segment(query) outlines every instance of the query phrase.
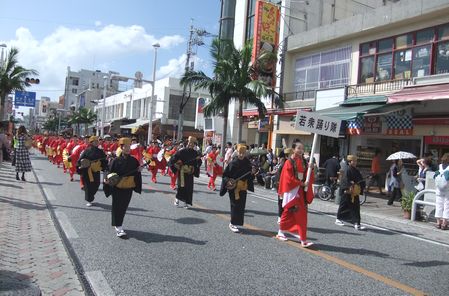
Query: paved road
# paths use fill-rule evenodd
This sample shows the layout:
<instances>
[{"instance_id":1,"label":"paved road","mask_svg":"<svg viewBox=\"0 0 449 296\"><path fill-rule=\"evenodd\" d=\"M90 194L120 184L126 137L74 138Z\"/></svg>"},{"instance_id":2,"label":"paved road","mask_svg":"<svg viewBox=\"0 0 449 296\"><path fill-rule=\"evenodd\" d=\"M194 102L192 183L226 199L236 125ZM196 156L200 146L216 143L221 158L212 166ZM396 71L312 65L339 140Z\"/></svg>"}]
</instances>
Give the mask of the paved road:
<instances>
[{"instance_id":1,"label":"paved road","mask_svg":"<svg viewBox=\"0 0 449 296\"><path fill-rule=\"evenodd\" d=\"M310 213L309 218L309 238L317 244L312 250L302 249L296 241L282 242L273 238L277 229L276 218L276 203L258 196L250 196L247 202L246 229L243 234L235 234L229 231L229 203L227 197L219 197L217 193L208 191L204 182L195 186L194 208L187 209L173 207L174 192L168 186L169 178L159 177L159 184L149 184L149 176L145 177L144 193L133 197L123 226L129 234L129 240L119 240L110 224L111 200L104 197L102 192L97 193L96 206L87 209L77 182L68 182L68 176L63 174L42 157L36 156L33 160L33 165L52 206L94 290L99 295L289 295L297 294L316 295L447 295L449 283L449 246L415 239L392 232L371 228L363 232L357 232L350 226L339 227L333 224L334 218L318 213Z\"/></svg>"}]
</instances>

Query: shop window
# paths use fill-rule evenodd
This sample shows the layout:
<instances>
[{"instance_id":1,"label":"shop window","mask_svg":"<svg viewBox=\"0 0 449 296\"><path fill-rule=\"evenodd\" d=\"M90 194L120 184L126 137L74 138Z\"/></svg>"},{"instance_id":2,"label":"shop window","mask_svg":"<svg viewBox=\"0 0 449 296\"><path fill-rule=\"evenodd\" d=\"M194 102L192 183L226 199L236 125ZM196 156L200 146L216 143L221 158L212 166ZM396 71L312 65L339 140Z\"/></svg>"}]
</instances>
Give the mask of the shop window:
<instances>
[{"instance_id":1,"label":"shop window","mask_svg":"<svg viewBox=\"0 0 449 296\"><path fill-rule=\"evenodd\" d=\"M412 77L422 77L430 74L430 57L431 45L427 45L425 46L417 47L413 49L413 54L412 73Z\"/></svg>"},{"instance_id":2,"label":"shop window","mask_svg":"<svg viewBox=\"0 0 449 296\"><path fill-rule=\"evenodd\" d=\"M393 54L389 53L388 54L378 55L377 65L376 76L376 81L382 81L389 80L391 79L392 59L392 55Z\"/></svg>"},{"instance_id":3,"label":"shop window","mask_svg":"<svg viewBox=\"0 0 449 296\"><path fill-rule=\"evenodd\" d=\"M374 82L374 71L373 73L374 65L374 56L370 56L370 57L361 58L361 62L360 81L362 83L370 83Z\"/></svg>"},{"instance_id":4,"label":"shop window","mask_svg":"<svg viewBox=\"0 0 449 296\"><path fill-rule=\"evenodd\" d=\"M429 43L433 41L434 39L434 29L432 28L416 32L416 42L417 46L419 44Z\"/></svg>"},{"instance_id":5,"label":"shop window","mask_svg":"<svg viewBox=\"0 0 449 296\"><path fill-rule=\"evenodd\" d=\"M411 75L411 73L412 49L407 50L396 51L395 53L394 72L394 78L397 79L409 79Z\"/></svg>"},{"instance_id":6,"label":"shop window","mask_svg":"<svg viewBox=\"0 0 449 296\"><path fill-rule=\"evenodd\" d=\"M438 74L449 73L449 41L447 42L442 42L438 44L436 56L436 61L435 70L436 74Z\"/></svg>"},{"instance_id":7,"label":"shop window","mask_svg":"<svg viewBox=\"0 0 449 296\"><path fill-rule=\"evenodd\" d=\"M387 39L381 40L380 39L379 44L378 52L384 52L391 51L393 48L393 39L391 38Z\"/></svg>"},{"instance_id":8,"label":"shop window","mask_svg":"<svg viewBox=\"0 0 449 296\"><path fill-rule=\"evenodd\" d=\"M408 34L406 34L396 37L396 49L399 49L409 47L412 45L413 37L414 36L410 33Z\"/></svg>"},{"instance_id":9,"label":"shop window","mask_svg":"<svg viewBox=\"0 0 449 296\"><path fill-rule=\"evenodd\" d=\"M448 40L449 38L449 24L447 24L440 26L438 29L438 40Z\"/></svg>"}]
</instances>

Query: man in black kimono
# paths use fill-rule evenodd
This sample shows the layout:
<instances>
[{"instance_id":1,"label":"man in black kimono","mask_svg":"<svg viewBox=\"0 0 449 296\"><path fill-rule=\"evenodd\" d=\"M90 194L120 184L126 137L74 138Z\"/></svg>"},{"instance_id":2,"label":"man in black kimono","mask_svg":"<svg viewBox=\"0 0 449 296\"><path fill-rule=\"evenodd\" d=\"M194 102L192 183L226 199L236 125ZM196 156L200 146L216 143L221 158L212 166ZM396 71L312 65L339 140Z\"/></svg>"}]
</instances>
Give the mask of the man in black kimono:
<instances>
[{"instance_id":1,"label":"man in black kimono","mask_svg":"<svg viewBox=\"0 0 449 296\"><path fill-rule=\"evenodd\" d=\"M349 216L356 230L363 230L366 228L360 225L361 220L360 215L360 206L359 195L362 194L365 187L365 183L363 178L360 172L357 168L357 157L353 155L348 155L347 157L348 167L343 173L340 185L340 191L341 199L337 214L337 218L335 222L336 225L343 226L344 222L341 220L346 220L347 216Z\"/></svg>"},{"instance_id":2,"label":"man in black kimono","mask_svg":"<svg viewBox=\"0 0 449 296\"><path fill-rule=\"evenodd\" d=\"M255 171L252 167L250 160L246 156L246 146L240 143L237 147L237 157L232 160L225 169L223 173L222 182L220 193L220 196L225 195L227 191L229 193L231 213L231 220L229 226L230 230L235 233L239 233L240 231L239 227L243 226L244 222L244 215L246 203L247 192L248 190L254 192L254 186L253 182ZM233 181L231 179L235 180L236 184L235 188L228 190L226 186L228 183Z\"/></svg>"},{"instance_id":3,"label":"man in black kimono","mask_svg":"<svg viewBox=\"0 0 449 296\"><path fill-rule=\"evenodd\" d=\"M118 175L120 181L114 186L110 185L108 180L105 180L104 191L107 197L112 194L112 224L115 228L117 237L121 238L125 238L127 234L122 227L124 218L132 196L133 191L134 191L140 194L142 189L142 180L139 163L137 159L130 155L130 151L131 139L127 138L121 138L119 142L121 150L121 155L113 160L110 165L110 177L112 173Z\"/></svg>"},{"instance_id":4,"label":"man in black kimono","mask_svg":"<svg viewBox=\"0 0 449 296\"><path fill-rule=\"evenodd\" d=\"M90 207L91 206L100 185L100 171L104 171L107 170L107 162L105 153L100 149L98 147L99 142L97 136L91 136L89 139L89 145L81 154L78 160L77 165L77 172L81 175L84 185L83 189L85 193L85 199L87 202L86 206ZM82 166L83 159L87 159L90 163L87 167Z\"/></svg>"},{"instance_id":5,"label":"man in black kimono","mask_svg":"<svg viewBox=\"0 0 449 296\"><path fill-rule=\"evenodd\" d=\"M192 205L194 181L194 176L199 178L200 167L202 162L201 159L201 154L194 149L196 140L197 139L193 137L189 137L187 147L176 152L170 159L169 166L173 173L177 174L178 184L176 197L174 202L175 206L179 206L179 201L182 201L184 208L188 208L188 205Z\"/></svg>"}]
</instances>

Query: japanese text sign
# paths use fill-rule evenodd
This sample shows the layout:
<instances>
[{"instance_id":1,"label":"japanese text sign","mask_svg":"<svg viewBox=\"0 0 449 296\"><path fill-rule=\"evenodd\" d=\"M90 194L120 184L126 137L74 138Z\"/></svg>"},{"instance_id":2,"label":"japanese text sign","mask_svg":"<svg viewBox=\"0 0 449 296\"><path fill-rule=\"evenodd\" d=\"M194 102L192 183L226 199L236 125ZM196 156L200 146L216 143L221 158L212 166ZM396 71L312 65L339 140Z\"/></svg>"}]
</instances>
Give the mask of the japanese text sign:
<instances>
[{"instance_id":1,"label":"japanese text sign","mask_svg":"<svg viewBox=\"0 0 449 296\"><path fill-rule=\"evenodd\" d=\"M321 115L315 112L309 112L298 110L296 116L295 129L327 136L337 138L339 137L340 128L341 124L341 120L334 118Z\"/></svg>"}]
</instances>

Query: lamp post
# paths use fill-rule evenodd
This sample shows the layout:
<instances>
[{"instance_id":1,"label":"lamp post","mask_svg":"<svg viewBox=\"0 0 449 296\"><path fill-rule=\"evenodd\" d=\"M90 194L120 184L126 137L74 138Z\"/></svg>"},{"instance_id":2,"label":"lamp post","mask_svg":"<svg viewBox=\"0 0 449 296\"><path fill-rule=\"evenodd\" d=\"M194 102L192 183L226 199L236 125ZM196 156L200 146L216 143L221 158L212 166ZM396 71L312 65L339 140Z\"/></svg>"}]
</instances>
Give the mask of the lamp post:
<instances>
[{"instance_id":1,"label":"lamp post","mask_svg":"<svg viewBox=\"0 0 449 296\"><path fill-rule=\"evenodd\" d=\"M152 119L153 121L152 111L153 99L155 90L155 86L157 59L157 50L160 46L160 44L159 43L155 43L152 45L154 49L154 53L153 72L153 82L151 96L150 101L149 99L148 114L149 123L148 130L148 136L147 140L148 144L150 144L152 140Z\"/></svg>"},{"instance_id":2,"label":"lamp post","mask_svg":"<svg viewBox=\"0 0 449 296\"><path fill-rule=\"evenodd\" d=\"M58 126L57 133L59 136L60 132L61 118L61 113L66 112L66 110L64 109L56 109L56 111L58 114Z\"/></svg>"}]
</instances>

